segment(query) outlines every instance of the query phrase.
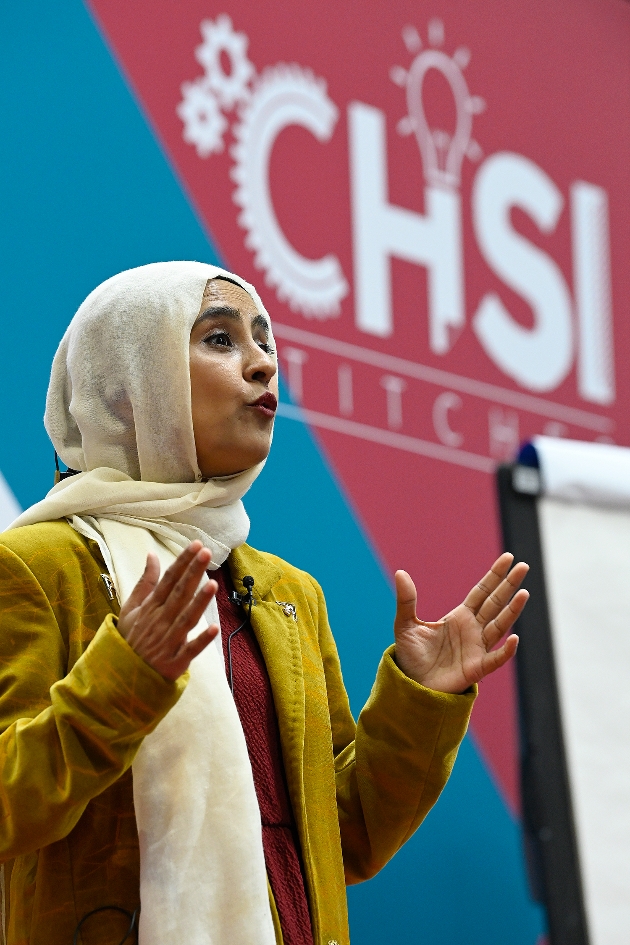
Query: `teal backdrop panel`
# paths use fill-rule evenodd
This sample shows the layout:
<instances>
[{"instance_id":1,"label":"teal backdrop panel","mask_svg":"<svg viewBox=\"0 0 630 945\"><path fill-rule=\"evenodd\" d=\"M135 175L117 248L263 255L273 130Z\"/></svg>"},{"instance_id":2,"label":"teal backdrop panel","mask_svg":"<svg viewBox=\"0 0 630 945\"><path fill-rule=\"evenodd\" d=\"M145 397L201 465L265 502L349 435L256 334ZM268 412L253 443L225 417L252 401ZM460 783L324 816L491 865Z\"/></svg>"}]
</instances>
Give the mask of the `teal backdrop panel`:
<instances>
[{"instance_id":1,"label":"teal backdrop panel","mask_svg":"<svg viewBox=\"0 0 630 945\"><path fill-rule=\"evenodd\" d=\"M51 360L61 335L80 302L97 284L118 271L152 261L185 258L216 262L216 255L83 4L77 0L47 3L30 0L16 5L4 4L1 20L2 121L0 155L2 322L0 413L2 420L0 467L23 507L35 502L52 482L53 455L41 422Z\"/></svg>"},{"instance_id":2,"label":"teal backdrop panel","mask_svg":"<svg viewBox=\"0 0 630 945\"><path fill-rule=\"evenodd\" d=\"M48 3L40 1L5 7L1 16L2 145L0 155L2 328L0 410L0 469L23 508L39 499L52 484L53 454L41 421L50 363L59 340L76 307L94 286L118 270L156 260L187 258L220 261L87 11L78 0ZM517 828L470 738L466 740L444 796L415 837L375 880L348 891L354 945L388 942L448 945L464 940L471 945L534 945L544 926L541 913L528 896ZM391 583L306 425L280 417L268 466L248 496L252 544L271 550L313 573L324 587L353 708L356 713L367 696L381 652L390 641L394 604Z\"/></svg>"}]
</instances>

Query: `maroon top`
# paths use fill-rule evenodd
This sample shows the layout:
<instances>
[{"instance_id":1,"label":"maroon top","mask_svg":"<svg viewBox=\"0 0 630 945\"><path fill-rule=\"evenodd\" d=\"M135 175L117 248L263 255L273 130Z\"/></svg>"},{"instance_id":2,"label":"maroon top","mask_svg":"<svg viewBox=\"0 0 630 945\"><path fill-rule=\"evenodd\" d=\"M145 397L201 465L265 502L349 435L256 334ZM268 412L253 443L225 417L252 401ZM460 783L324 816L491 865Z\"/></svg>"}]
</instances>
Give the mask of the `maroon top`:
<instances>
[{"instance_id":1,"label":"maroon top","mask_svg":"<svg viewBox=\"0 0 630 945\"><path fill-rule=\"evenodd\" d=\"M258 643L248 621L231 640L231 650L234 698L245 735L262 822L262 836L267 872L278 912L285 945L314 945L301 861L299 840L286 784L276 712L266 666ZM228 637L247 618L242 606L230 602L229 595L234 589L228 567L209 573L218 583L217 603L220 617L223 649L229 679L228 651L227 646Z\"/></svg>"}]
</instances>

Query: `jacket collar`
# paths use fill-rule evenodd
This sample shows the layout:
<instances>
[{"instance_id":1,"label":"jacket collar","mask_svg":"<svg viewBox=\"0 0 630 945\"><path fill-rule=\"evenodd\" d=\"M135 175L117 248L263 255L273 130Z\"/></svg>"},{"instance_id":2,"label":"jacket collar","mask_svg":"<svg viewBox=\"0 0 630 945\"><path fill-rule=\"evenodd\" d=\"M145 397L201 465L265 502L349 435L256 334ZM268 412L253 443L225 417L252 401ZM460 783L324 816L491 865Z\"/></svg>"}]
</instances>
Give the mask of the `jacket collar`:
<instances>
[{"instance_id":1,"label":"jacket collar","mask_svg":"<svg viewBox=\"0 0 630 945\"><path fill-rule=\"evenodd\" d=\"M243 577L248 574L253 576L255 581L253 593L255 598L262 599L267 595L275 583L279 581L282 575L279 567L272 562L269 558L247 544L243 544L231 552L229 559L230 572L234 583L237 590L244 589L242 582Z\"/></svg>"}]
</instances>

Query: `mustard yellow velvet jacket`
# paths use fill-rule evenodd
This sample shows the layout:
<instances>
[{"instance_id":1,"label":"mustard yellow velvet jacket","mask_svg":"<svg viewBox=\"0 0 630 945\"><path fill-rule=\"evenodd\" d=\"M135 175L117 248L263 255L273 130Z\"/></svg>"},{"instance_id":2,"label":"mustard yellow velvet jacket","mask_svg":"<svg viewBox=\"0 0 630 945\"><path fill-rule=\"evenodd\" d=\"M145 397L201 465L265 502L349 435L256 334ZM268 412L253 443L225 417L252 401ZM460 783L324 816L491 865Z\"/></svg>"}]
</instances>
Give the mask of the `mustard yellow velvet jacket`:
<instances>
[{"instance_id":1,"label":"mustard yellow velvet jacket","mask_svg":"<svg viewBox=\"0 0 630 945\"><path fill-rule=\"evenodd\" d=\"M117 603L110 600L101 575L106 570L98 548L61 521L15 529L0 536L0 863L0 876L6 945L71 945L78 920L96 907L115 904L131 911L139 905L139 852L133 802L131 765L143 738L154 729L184 691L188 675L168 683L138 657L116 630ZM313 578L276 557L244 545L230 555L229 566L237 589L246 573L254 576L257 603L251 620L267 666L277 712L287 782L300 837L315 945L349 945L345 885L372 877L410 837L438 797L448 777L467 724L475 693L458 696L433 692L410 680L397 667L390 648L383 656L372 693L356 724L352 718L321 589ZM126 920L106 912L85 924L82 945L111 945L123 937ZM278 603L287 601L295 604L297 620ZM278 943L283 942L272 901Z\"/></svg>"}]
</instances>

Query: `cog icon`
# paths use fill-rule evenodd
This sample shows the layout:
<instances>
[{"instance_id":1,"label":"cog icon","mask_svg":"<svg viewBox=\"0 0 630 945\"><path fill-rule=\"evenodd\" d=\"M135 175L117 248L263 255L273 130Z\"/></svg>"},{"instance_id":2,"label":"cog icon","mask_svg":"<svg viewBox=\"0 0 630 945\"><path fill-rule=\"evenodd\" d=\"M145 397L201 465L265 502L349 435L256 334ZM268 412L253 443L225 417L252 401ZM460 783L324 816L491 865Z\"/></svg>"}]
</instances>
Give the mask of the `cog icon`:
<instances>
[{"instance_id":1,"label":"cog icon","mask_svg":"<svg viewBox=\"0 0 630 945\"><path fill-rule=\"evenodd\" d=\"M237 222L248 232L244 243L254 254L255 265L265 272L266 282L275 289L280 300L287 302L294 311L299 311L307 317L326 318L340 315L341 303L349 288L338 259L333 253L316 260L303 257L286 239L275 214L269 184L269 164L275 140L284 128L294 125L302 126L322 142L330 139L338 118L338 109L328 96L325 82L297 65L279 64L265 69L257 82L249 99L241 108L238 122L232 127L236 142L231 151L234 161L232 176L237 185L233 200L242 209Z\"/></svg>"},{"instance_id":2,"label":"cog icon","mask_svg":"<svg viewBox=\"0 0 630 945\"><path fill-rule=\"evenodd\" d=\"M224 147L223 134L227 126L227 121L219 108L216 98L208 88L204 79L199 79L192 83L186 82L181 85L182 100L177 107L177 113L184 124L183 139L189 144L194 145L200 157L207 158L211 153L222 151Z\"/></svg>"},{"instance_id":3,"label":"cog icon","mask_svg":"<svg viewBox=\"0 0 630 945\"><path fill-rule=\"evenodd\" d=\"M248 86L255 73L254 67L247 57L248 37L243 33L235 32L230 17L226 14L220 14L215 21L203 20L200 27L204 42L196 49L196 59L205 68L207 86L215 93L222 108L229 111L239 102L245 101L250 94ZM222 53L229 59L230 71L226 72L222 65Z\"/></svg>"}]
</instances>

